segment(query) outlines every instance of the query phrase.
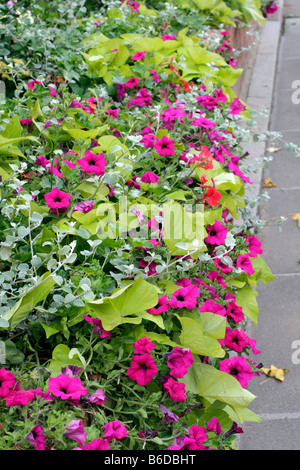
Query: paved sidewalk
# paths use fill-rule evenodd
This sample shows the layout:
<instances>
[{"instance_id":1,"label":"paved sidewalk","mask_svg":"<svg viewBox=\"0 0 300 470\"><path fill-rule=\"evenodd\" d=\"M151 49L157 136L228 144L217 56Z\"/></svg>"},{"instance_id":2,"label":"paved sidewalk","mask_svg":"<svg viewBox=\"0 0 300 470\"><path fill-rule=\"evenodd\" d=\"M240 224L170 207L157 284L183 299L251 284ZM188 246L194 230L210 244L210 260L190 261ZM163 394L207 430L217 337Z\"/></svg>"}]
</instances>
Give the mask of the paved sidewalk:
<instances>
[{"instance_id":1,"label":"paved sidewalk","mask_svg":"<svg viewBox=\"0 0 300 470\"><path fill-rule=\"evenodd\" d=\"M260 310L257 326L248 325L247 333L257 340L257 347L263 352L251 358L269 368L272 364L279 368L289 369L284 381L280 382L273 378L266 381L266 376L255 377L249 385L249 390L257 397L249 407L262 418L262 423L243 423L244 434L238 436L237 445L240 450L300 450L300 362L300 318L300 230L289 214L280 232L275 223L267 226L259 236L262 242L264 252L263 257L270 267L276 279L265 285L261 284L258 288L258 303ZM282 16L270 21L264 44L265 48L259 55L256 61L261 74L253 76L248 103L258 107L271 105L268 124L270 130L280 131L285 141L294 143L300 146L300 0L286 0L286 5L281 12ZM264 202L260 210L260 217L264 220L275 220L288 214L300 213L300 158L295 157L292 152L281 150L273 153L273 160L268 168L258 174L255 182L256 190L261 189L263 180L269 176L276 186L265 190L271 198ZM298 104L292 102L293 84L298 79ZM272 81L272 70L276 66L275 81ZM266 82L264 93L260 82ZM274 49L270 49L272 40L275 41ZM262 155L265 149L262 145L260 151ZM279 38L278 50L275 38ZM272 35L270 31L276 31L277 35ZM274 54L278 55L274 64Z\"/></svg>"}]
</instances>

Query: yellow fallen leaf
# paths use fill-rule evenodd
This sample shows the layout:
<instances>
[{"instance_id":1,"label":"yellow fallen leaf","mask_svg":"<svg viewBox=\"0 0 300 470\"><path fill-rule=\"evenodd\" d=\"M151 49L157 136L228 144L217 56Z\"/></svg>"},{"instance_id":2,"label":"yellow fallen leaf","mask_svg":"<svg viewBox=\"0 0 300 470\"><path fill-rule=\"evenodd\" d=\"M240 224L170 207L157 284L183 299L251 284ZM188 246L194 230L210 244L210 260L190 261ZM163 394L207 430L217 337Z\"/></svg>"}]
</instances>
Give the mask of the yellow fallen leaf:
<instances>
[{"instance_id":1,"label":"yellow fallen leaf","mask_svg":"<svg viewBox=\"0 0 300 470\"><path fill-rule=\"evenodd\" d=\"M277 379L278 380L282 382L284 381L285 375L285 374L289 372L289 369L286 369L278 368L273 365L271 365L269 369L267 368L261 368L261 372L262 370L268 377Z\"/></svg>"},{"instance_id":2,"label":"yellow fallen leaf","mask_svg":"<svg viewBox=\"0 0 300 470\"><path fill-rule=\"evenodd\" d=\"M276 152L282 150L282 148L272 147L270 147L266 149L266 151L271 153Z\"/></svg>"},{"instance_id":3,"label":"yellow fallen leaf","mask_svg":"<svg viewBox=\"0 0 300 470\"><path fill-rule=\"evenodd\" d=\"M272 178L268 177L264 180L264 184L263 187L275 187L275 185L271 179Z\"/></svg>"},{"instance_id":4,"label":"yellow fallen leaf","mask_svg":"<svg viewBox=\"0 0 300 470\"><path fill-rule=\"evenodd\" d=\"M296 213L292 218L294 220L298 220L299 222L300 218L300 213Z\"/></svg>"}]
</instances>

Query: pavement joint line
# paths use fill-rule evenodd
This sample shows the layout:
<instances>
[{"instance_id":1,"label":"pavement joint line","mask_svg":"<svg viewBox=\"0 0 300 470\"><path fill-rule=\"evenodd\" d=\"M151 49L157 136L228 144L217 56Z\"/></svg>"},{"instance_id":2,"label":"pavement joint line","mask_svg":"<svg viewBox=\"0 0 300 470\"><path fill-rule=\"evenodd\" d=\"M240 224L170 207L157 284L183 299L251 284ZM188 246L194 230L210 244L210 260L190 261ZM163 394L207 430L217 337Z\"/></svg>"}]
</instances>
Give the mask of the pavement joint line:
<instances>
[{"instance_id":1,"label":"pavement joint line","mask_svg":"<svg viewBox=\"0 0 300 470\"><path fill-rule=\"evenodd\" d=\"M300 274L300 272L295 272L297 273L284 273L274 274L273 272L274 277L276 278L282 276L299 276Z\"/></svg>"},{"instance_id":2,"label":"pavement joint line","mask_svg":"<svg viewBox=\"0 0 300 470\"><path fill-rule=\"evenodd\" d=\"M289 419L287 420L294 419L300 419L300 412L288 412L284 413L258 413L259 417L263 420L265 421L268 420L276 420Z\"/></svg>"}]
</instances>

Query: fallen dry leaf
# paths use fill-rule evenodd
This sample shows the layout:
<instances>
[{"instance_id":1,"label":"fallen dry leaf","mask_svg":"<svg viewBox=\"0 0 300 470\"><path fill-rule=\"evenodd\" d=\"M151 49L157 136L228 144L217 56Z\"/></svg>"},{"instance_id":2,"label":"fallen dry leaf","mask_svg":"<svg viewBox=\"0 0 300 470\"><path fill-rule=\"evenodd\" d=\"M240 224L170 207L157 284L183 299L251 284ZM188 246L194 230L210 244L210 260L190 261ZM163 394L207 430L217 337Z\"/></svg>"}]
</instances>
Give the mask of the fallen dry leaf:
<instances>
[{"instance_id":1,"label":"fallen dry leaf","mask_svg":"<svg viewBox=\"0 0 300 470\"><path fill-rule=\"evenodd\" d=\"M298 228L300 228L300 213L296 213L292 218L292 219L297 221Z\"/></svg>"},{"instance_id":2,"label":"fallen dry leaf","mask_svg":"<svg viewBox=\"0 0 300 470\"><path fill-rule=\"evenodd\" d=\"M266 151L271 153L276 152L282 150L282 148L270 147L266 149Z\"/></svg>"},{"instance_id":3,"label":"fallen dry leaf","mask_svg":"<svg viewBox=\"0 0 300 470\"><path fill-rule=\"evenodd\" d=\"M264 180L264 184L263 187L274 187L276 186L273 182L270 177L268 177Z\"/></svg>"},{"instance_id":4,"label":"fallen dry leaf","mask_svg":"<svg viewBox=\"0 0 300 470\"><path fill-rule=\"evenodd\" d=\"M278 380L282 382L284 381L285 375L285 374L289 372L289 369L286 369L278 368L273 365L271 365L269 369L267 368L261 368L261 372L262 370L268 377L277 379Z\"/></svg>"}]
</instances>

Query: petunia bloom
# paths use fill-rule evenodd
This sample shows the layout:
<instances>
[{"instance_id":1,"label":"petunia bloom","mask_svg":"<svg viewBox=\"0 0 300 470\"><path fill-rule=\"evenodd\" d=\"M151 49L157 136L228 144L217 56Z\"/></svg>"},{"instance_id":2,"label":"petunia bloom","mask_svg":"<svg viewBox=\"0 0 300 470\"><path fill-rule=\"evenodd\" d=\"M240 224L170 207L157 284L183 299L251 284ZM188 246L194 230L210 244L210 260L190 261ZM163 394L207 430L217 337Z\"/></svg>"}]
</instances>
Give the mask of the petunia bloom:
<instances>
[{"instance_id":1,"label":"petunia bloom","mask_svg":"<svg viewBox=\"0 0 300 470\"><path fill-rule=\"evenodd\" d=\"M153 348L154 350L156 346L156 344L152 343L150 339L146 336L144 336L133 343L134 350L134 354L144 354L146 353L149 354Z\"/></svg>"},{"instance_id":2,"label":"petunia bloom","mask_svg":"<svg viewBox=\"0 0 300 470\"><path fill-rule=\"evenodd\" d=\"M83 213L87 213L91 211L93 208L93 201L84 201L77 203L74 207L73 213L75 211L79 211Z\"/></svg>"},{"instance_id":3,"label":"petunia bloom","mask_svg":"<svg viewBox=\"0 0 300 470\"><path fill-rule=\"evenodd\" d=\"M143 60L145 56L147 51L139 51L135 53L131 58L131 59L136 60Z\"/></svg>"},{"instance_id":4,"label":"petunia bloom","mask_svg":"<svg viewBox=\"0 0 300 470\"><path fill-rule=\"evenodd\" d=\"M95 439L88 444L86 444L78 448L72 449L75 450L109 450L109 444L106 440L99 438L100 439Z\"/></svg>"},{"instance_id":5,"label":"petunia bloom","mask_svg":"<svg viewBox=\"0 0 300 470\"><path fill-rule=\"evenodd\" d=\"M97 318L93 318L88 316L89 315L84 314L84 319L88 322L93 325L93 335L100 334L100 337L103 338L110 337L112 333L110 332L112 331L107 331L103 328L101 320Z\"/></svg>"},{"instance_id":6,"label":"petunia bloom","mask_svg":"<svg viewBox=\"0 0 300 470\"><path fill-rule=\"evenodd\" d=\"M196 307L197 303L197 299L199 295L199 288L192 284L187 287L184 288L184 287L177 290L173 292L171 299L169 301L169 305L174 308L186 308L191 309Z\"/></svg>"},{"instance_id":7,"label":"petunia bloom","mask_svg":"<svg viewBox=\"0 0 300 470\"><path fill-rule=\"evenodd\" d=\"M88 432L84 431L84 427L81 422L81 420L71 420L67 426L66 427L66 431L63 435L74 441L78 442L81 446L86 440L87 433Z\"/></svg>"},{"instance_id":8,"label":"petunia bloom","mask_svg":"<svg viewBox=\"0 0 300 470\"><path fill-rule=\"evenodd\" d=\"M44 195L45 201L46 201L46 205L50 208L50 212L56 215L58 215L58 213L62 213L66 212L66 211L69 206L71 197L72 196L67 193L58 189L58 187L55 187L48 193Z\"/></svg>"},{"instance_id":9,"label":"petunia bloom","mask_svg":"<svg viewBox=\"0 0 300 470\"><path fill-rule=\"evenodd\" d=\"M250 260L249 255L245 254L246 255L240 255L238 256L236 264L237 268L240 268L250 276L255 273L255 271Z\"/></svg>"},{"instance_id":10,"label":"petunia bloom","mask_svg":"<svg viewBox=\"0 0 300 470\"><path fill-rule=\"evenodd\" d=\"M45 450L45 443L46 437L43 432L43 427L40 425L36 425L38 426L33 427L30 432L26 435L25 439L29 441L32 446L37 450Z\"/></svg>"},{"instance_id":11,"label":"petunia bloom","mask_svg":"<svg viewBox=\"0 0 300 470\"><path fill-rule=\"evenodd\" d=\"M185 383L180 383L176 381L171 377L164 383L164 385L163 386L165 390L169 395L172 400L177 402L182 401L186 401L187 399L185 387Z\"/></svg>"},{"instance_id":12,"label":"petunia bloom","mask_svg":"<svg viewBox=\"0 0 300 470\"><path fill-rule=\"evenodd\" d=\"M105 392L101 389L97 389L95 392L86 396L86 400L90 403L93 404L100 405L104 403L107 397L106 398Z\"/></svg>"},{"instance_id":13,"label":"petunia bloom","mask_svg":"<svg viewBox=\"0 0 300 470\"><path fill-rule=\"evenodd\" d=\"M48 391L53 395L62 399L63 400L76 400L88 393L88 388L84 388L83 384L79 378L75 376L71 377L65 374L61 374L55 377L49 377Z\"/></svg>"},{"instance_id":14,"label":"petunia bloom","mask_svg":"<svg viewBox=\"0 0 300 470\"><path fill-rule=\"evenodd\" d=\"M168 139L168 137L164 135L161 139L157 139L155 143L154 147L156 151L159 155L166 156L168 157L172 155L175 155L174 142L173 140Z\"/></svg>"},{"instance_id":15,"label":"petunia bloom","mask_svg":"<svg viewBox=\"0 0 300 470\"><path fill-rule=\"evenodd\" d=\"M107 162L104 157L104 153L96 154L93 153L89 150L85 153L83 158L77 160L78 163L81 167L83 171L90 174L94 174L98 176L103 176L105 171L105 166Z\"/></svg>"},{"instance_id":16,"label":"petunia bloom","mask_svg":"<svg viewBox=\"0 0 300 470\"><path fill-rule=\"evenodd\" d=\"M253 372L251 371L251 367L243 356L233 356L233 357L220 361L219 367L221 371L225 372L236 378L239 382L241 384L242 388L246 388L248 383L253 377Z\"/></svg>"},{"instance_id":17,"label":"petunia bloom","mask_svg":"<svg viewBox=\"0 0 300 470\"><path fill-rule=\"evenodd\" d=\"M166 354L167 360L167 364L170 369L170 375L176 378L182 378L188 372L188 368L191 366L194 361L193 356L191 352L188 348L183 349L179 347L174 347L170 353Z\"/></svg>"},{"instance_id":18,"label":"petunia bloom","mask_svg":"<svg viewBox=\"0 0 300 470\"><path fill-rule=\"evenodd\" d=\"M208 235L204 240L207 243L214 245L220 245L224 243L229 229L220 222L216 220L215 219L215 223L212 225L208 225L206 228Z\"/></svg>"},{"instance_id":19,"label":"petunia bloom","mask_svg":"<svg viewBox=\"0 0 300 470\"><path fill-rule=\"evenodd\" d=\"M132 357L131 365L127 371L127 376L138 383L140 385L147 385L152 379L157 374L158 370L155 364L151 355L146 353L141 355L140 356L136 355Z\"/></svg>"},{"instance_id":20,"label":"petunia bloom","mask_svg":"<svg viewBox=\"0 0 300 470\"><path fill-rule=\"evenodd\" d=\"M6 396L9 392L10 388L11 390L15 384L15 377L13 373L9 371L7 371L3 366L0 370L0 397L2 398Z\"/></svg>"},{"instance_id":21,"label":"petunia bloom","mask_svg":"<svg viewBox=\"0 0 300 470\"><path fill-rule=\"evenodd\" d=\"M157 183L159 181L160 177L151 172L146 172L142 175L141 180L142 182L147 183Z\"/></svg>"},{"instance_id":22,"label":"petunia bloom","mask_svg":"<svg viewBox=\"0 0 300 470\"><path fill-rule=\"evenodd\" d=\"M170 307L169 304L166 294L158 299L158 302L156 306L151 308L147 310L148 313L152 315L157 315L162 313L168 311Z\"/></svg>"},{"instance_id":23,"label":"petunia bloom","mask_svg":"<svg viewBox=\"0 0 300 470\"><path fill-rule=\"evenodd\" d=\"M120 440L127 437L127 430L124 424L117 420L108 423L102 426L103 427L105 431L103 437L107 442L111 442L113 439Z\"/></svg>"}]
</instances>

